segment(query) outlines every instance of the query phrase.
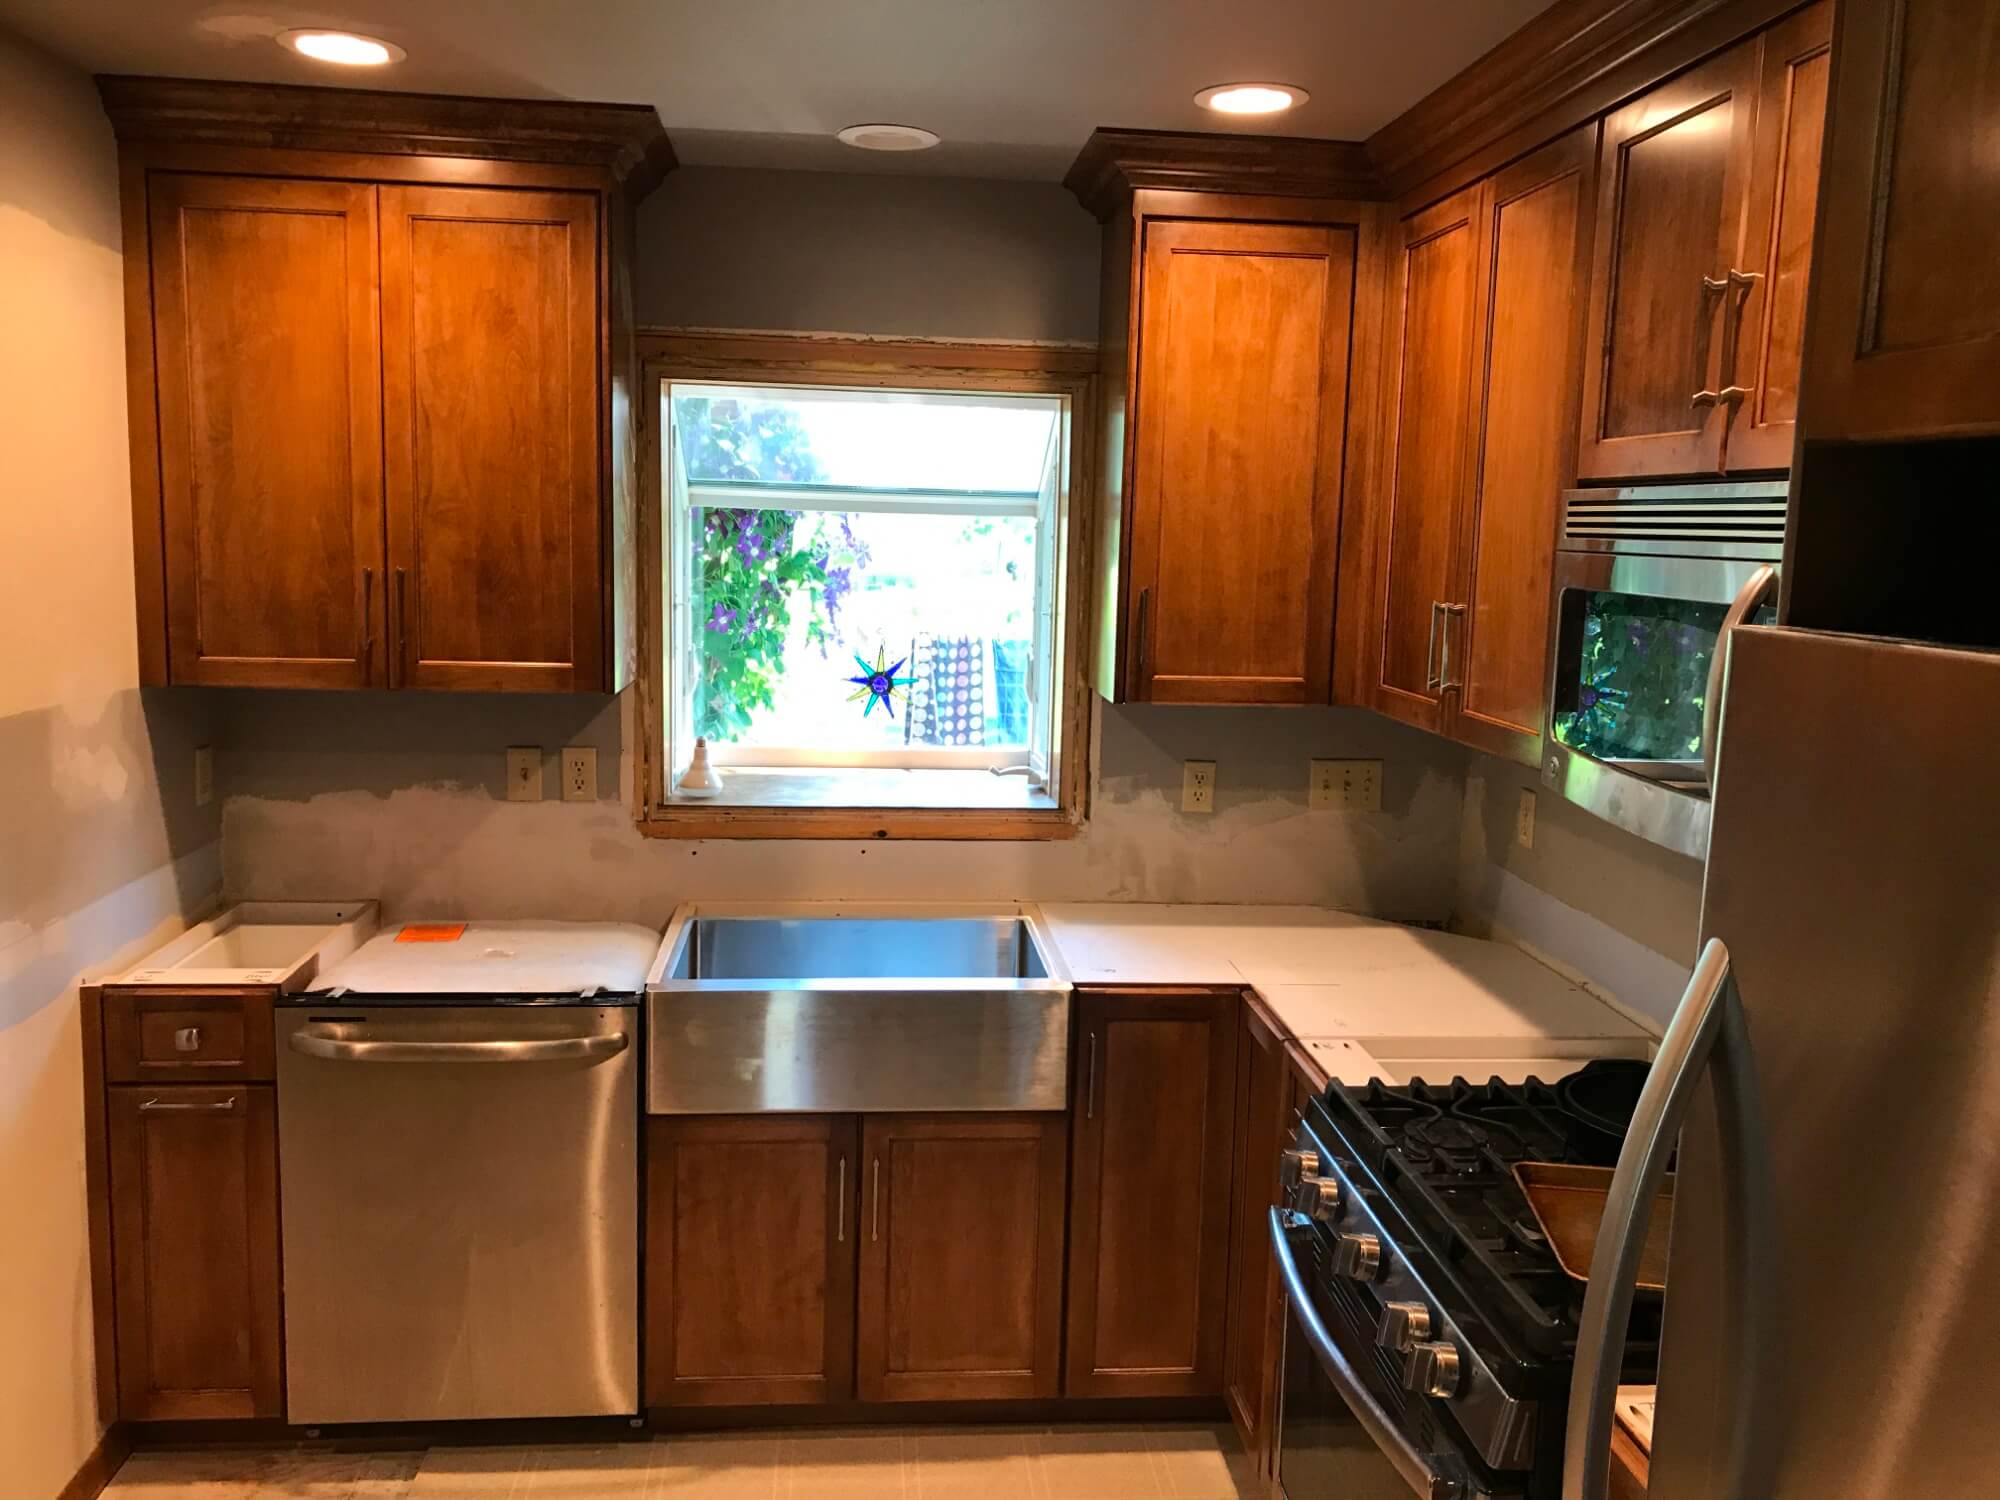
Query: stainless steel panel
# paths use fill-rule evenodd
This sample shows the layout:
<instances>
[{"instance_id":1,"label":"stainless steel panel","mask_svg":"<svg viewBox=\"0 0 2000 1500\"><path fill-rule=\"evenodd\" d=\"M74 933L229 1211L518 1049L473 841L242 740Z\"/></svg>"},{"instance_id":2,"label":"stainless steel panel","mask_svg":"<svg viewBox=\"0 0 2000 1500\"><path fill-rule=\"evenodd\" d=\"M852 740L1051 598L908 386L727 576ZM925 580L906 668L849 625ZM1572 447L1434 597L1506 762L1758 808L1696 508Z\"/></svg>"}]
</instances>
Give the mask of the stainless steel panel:
<instances>
[{"instance_id":1,"label":"stainless steel panel","mask_svg":"<svg viewBox=\"0 0 2000 1500\"><path fill-rule=\"evenodd\" d=\"M1599 551L1674 558L1744 558L1777 563L1781 558L1787 520L1789 483L1785 480L1725 483L1704 482L1566 490L1559 546L1563 551Z\"/></svg>"},{"instance_id":2,"label":"stainless steel panel","mask_svg":"<svg viewBox=\"0 0 2000 1500\"><path fill-rule=\"evenodd\" d=\"M1067 988L884 987L826 981L808 987L767 989L660 988L648 995L648 1107L654 1114L764 1111L848 1112L909 1111L1060 1110L1065 1107L1069 998Z\"/></svg>"},{"instance_id":3,"label":"stainless steel panel","mask_svg":"<svg viewBox=\"0 0 2000 1500\"><path fill-rule=\"evenodd\" d=\"M1985 1492L1997 1458L1991 1418L2000 1388L2000 1046L2000 781L2000 656L1753 626L1734 632L1728 668L1702 932L1728 944L1770 1147L1782 1272L1747 1289L1773 1317L1768 1382L1745 1376L1730 1336L1731 1284L1747 1274L1730 1254L1729 1185L1742 1175L1714 1121L1715 1091L1699 1096L1682 1137L1650 1494L1657 1500L1892 1500ZM1765 1467L1752 1493L1731 1494L1725 1468L1743 1429Z\"/></svg>"},{"instance_id":4,"label":"stainless steel panel","mask_svg":"<svg viewBox=\"0 0 2000 1500\"><path fill-rule=\"evenodd\" d=\"M1066 1101L1069 986L1030 908L919 914L867 906L840 912L770 913L683 910L670 928L662 971L648 992L648 1108L652 1113L1061 1110Z\"/></svg>"},{"instance_id":5,"label":"stainless steel panel","mask_svg":"<svg viewBox=\"0 0 2000 1500\"><path fill-rule=\"evenodd\" d=\"M629 1007L484 1007L282 1009L277 1022L288 1417L295 1424L634 1413L638 1407L637 1010Z\"/></svg>"}]
</instances>

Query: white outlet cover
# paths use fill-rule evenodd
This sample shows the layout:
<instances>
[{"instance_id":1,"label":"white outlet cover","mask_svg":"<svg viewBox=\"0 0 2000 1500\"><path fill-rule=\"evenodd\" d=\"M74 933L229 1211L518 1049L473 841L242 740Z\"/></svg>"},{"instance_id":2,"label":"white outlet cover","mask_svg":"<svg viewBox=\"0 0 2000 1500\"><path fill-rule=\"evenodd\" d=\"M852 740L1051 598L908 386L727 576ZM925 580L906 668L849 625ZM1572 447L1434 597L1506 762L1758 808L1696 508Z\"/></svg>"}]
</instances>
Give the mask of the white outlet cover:
<instances>
[{"instance_id":1,"label":"white outlet cover","mask_svg":"<svg viewBox=\"0 0 2000 1500\"><path fill-rule=\"evenodd\" d=\"M1213 813L1216 781L1216 763L1209 761L1185 761L1181 810L1185 812L1203 814Z\"/></svg>"},{"instance_id":2,"label":"white outlet cover","mask_svg":"<svg viewBox=\"0 0 2000 1500\"><path fill-rule=\"evenodd\" d=\"M1309 765L1308 808L1350 811L1380 811L1382 762L1374 759L1313 759Z\"/></svg>"},{"instance_id":3,"label":"white outlet cover","mask_svg":"<svg viewBox=\"0 0 2000 1500\"><path fill-rule=\"evenodd\" d=\"M543 791L542 756L539 747L510 747L506 753L506 774L507 800L515 802L535 802L541 800Z\"/></svg>"},{"instance_id":4,"label":"white outlet cover","mask_svg":"<svg viewBox=\"0 0 2000 1500\"><path fill-rule=\"evenodd\" d=\"M596 751L594 747L573 746L563 749L561 757L561 799L567 802L588 802L596 800L598 787Z\"/></svg>"},{"instance_id":5,"label":"white outlet cover","mask_svg":"<svg viewBox=\"0 0 2000 1500\"><path fill-rule=\"evenodd\" d=\"M1518 845L1525 849L1533 849L1534 843L1537 802L1537 795L1534 790L1525 788L1520 791L1515 824L1515 838Z\"/></svg>"},{"instance_id":6,"label":"white outlet cover","mask_svg":"<svg viewBox=\"0 0 2000 1500\"><path fill-rule=\"evenodd\" d=\"M211 746L199 746L194 753L194 800L197 807L209 805L214 799L213 752Z\"/></svg>"}]
</instances>

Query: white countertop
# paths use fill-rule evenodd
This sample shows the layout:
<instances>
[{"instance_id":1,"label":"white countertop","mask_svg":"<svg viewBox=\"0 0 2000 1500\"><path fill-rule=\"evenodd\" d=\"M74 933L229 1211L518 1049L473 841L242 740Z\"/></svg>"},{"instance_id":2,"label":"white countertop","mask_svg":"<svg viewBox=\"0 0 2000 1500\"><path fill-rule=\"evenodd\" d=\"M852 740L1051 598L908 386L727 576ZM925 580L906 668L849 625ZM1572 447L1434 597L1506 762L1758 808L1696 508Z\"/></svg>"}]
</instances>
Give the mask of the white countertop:
<instances>
[{"instance_id":1,"label":"white countertop","mask_svg":"<svg viewBox=\"0 0 2000 1500\"><path fill-rule=\"evenodd\" d=\"M1238 984L1255 990L1289 1038L1355 1042L1377 1059L1395 1057L1401 1067L1454 1058L1463 1068L1490 1060L1645 1055L1649 1034L1588 992L1512 946L1316 908L1102 904L1046 904L1039 908L1076 984Z\"/></svg>"}]
</instances>

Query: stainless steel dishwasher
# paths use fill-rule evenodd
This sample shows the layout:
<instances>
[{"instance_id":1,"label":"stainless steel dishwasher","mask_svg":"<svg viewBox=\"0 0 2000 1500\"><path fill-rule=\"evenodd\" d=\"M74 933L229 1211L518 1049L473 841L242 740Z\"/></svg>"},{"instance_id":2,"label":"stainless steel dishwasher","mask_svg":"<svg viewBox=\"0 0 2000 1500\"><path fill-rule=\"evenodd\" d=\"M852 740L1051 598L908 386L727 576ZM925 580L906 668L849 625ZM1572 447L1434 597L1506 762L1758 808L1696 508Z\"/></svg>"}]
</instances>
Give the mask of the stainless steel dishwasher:
<instances>
[{"instance_id":1,"label":"stainless steel dishwasher","mask_svg":"<svg viewBox=\"0 0 2000 1500\"><path fill-rule=\"evenodd\" d=\"M632 1414L638 1410L638 996L659 936L643 928L494 922L436 927L414 941L392 927L283 1008L276 1020L288 1417L295 1424Z\"/></svg>"}]
</instances>

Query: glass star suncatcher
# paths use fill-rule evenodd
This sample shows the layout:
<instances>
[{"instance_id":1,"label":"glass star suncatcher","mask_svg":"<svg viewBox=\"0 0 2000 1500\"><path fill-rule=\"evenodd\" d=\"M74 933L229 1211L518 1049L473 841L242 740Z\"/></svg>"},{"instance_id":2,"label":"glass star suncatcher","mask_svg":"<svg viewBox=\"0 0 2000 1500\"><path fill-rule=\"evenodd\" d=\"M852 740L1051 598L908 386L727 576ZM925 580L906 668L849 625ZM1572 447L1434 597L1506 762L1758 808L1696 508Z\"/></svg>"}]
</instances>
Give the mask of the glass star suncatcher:
<instances>
[{"instance_id":1,"label":"glass star suncatcher","mask_svg":"<svg viewBox=\"0 0 2000 1500\"><path fill-rule=\"evenodd\" d=\"M893 719L894 715L893 697L898 691L908 688L915 679L896 676L908 658L900 659L892 665L886 665L886 648L879 648L874 667L857 654L853 658L864 674L846 679L861 686L848 698L849 703L867 698L864 717L869 716L879 700Z\"/></svg>"}]
</instances>

